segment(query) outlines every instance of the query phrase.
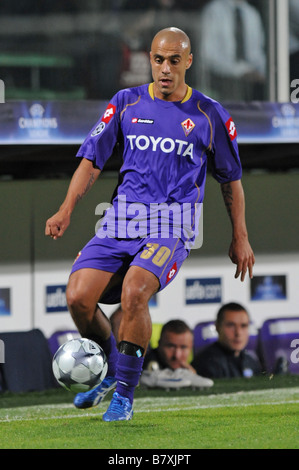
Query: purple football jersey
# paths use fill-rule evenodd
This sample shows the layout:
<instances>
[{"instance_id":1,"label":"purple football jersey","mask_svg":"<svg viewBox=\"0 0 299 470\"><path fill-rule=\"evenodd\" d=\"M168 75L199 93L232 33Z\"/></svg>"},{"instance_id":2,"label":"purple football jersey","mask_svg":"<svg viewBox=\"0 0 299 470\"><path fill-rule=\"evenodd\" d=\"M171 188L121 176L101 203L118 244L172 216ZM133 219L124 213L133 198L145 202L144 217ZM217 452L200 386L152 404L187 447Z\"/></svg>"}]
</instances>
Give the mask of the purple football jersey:
<instances>
[{"instance_id":1,"label":"purple football jersey","mask_svg":"<svg viewBox=\"0 0 299 470\"><path fill-rule=\"evenodd\" d=\"M153 83L133 88L121 90L113 97L100 120L93 128L80 148L77 156L86 158L92 161L97 168L102 169L113 151L115 144L119 142L123 157L123 163L120 170L121 179L111 208L107 210L100 229L100 238L105 236L126 238L149 235L165 237L165 225L172 227L172 236L180 237L183 241L194 239L200 210L200 205L203 201L208 158L210 159L212 174L220 184L240 179L242 172L239 156L234 122L228 113L220 104L196 90L189 87L185 98L180 102L168 102L154 97Z\"/></svg>"}]
</instances>

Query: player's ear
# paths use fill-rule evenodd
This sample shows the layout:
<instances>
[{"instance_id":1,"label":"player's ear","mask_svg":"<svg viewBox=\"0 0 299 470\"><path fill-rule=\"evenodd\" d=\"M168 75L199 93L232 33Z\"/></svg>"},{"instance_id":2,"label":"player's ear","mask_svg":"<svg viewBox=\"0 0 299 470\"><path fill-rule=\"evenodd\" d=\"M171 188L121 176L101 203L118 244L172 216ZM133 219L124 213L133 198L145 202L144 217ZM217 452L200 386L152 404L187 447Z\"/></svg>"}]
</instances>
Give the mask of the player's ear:
<instances>
[{"instance_id":1,"label":"player's ear","mask_svg":"<svg viewBox=\"0 0 299 470\"><path fill-rule=\"evenodd\" d=\"M188 57L187 63L186 65L186 69L189 69L191 67L193 60L193 55L191 52Z\"/></svg>"}]
</instances>

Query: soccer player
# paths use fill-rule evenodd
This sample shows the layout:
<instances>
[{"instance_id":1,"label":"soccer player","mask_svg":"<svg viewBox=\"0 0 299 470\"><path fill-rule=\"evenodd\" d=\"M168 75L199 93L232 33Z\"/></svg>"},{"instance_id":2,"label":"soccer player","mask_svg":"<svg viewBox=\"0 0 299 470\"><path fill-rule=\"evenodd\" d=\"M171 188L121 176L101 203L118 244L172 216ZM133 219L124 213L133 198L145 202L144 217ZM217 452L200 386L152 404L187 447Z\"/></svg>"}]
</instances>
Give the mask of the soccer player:
<instances>
[{"instance_id":1,"label":"soccer player","mask_svg":"<svg viewBox=\"0 0 299 470\"><path fill-rule=\"evenodd\" d=\"M112 205L106 212L96 234L82 250L73 265L66 292L69 310L81 335L94 340L102 346L108 358L108 372L106 378L96 390L75 396L75 406L83 408L97 405L110 390L116 388L109 406L103 417L104 421L127 420L132 418L134 391L142 371L144 357L151 335L151 320L147 303L154 293L165 288L176 276L183 262L188 257L195 234L192 224L186 228L178 222L177 212L168 217L171 235L167 234L164 222L157 222L156 213L160 206L179 209L183 219L186 209L192 221L197 217L199 205L203 200L208 158L210 159L214 177L219 182L232 225L232 240L229 252L230 259L237 265L235 275L243 281L247 271L252 278L254 255L248 239L245 217L244 195L241 180L241 167L236 139L236 131L232 118L221 105L188 86L185 81L186 72L192 64L190 40L182 30L173 27L160 30L153 38L150 55L153 83L119 91L111 100L104 114L88 135L77 154L82 159L72 178L64 201L56 214L47 220L45 233L55 239L61 237L70 223L71 214L77 203L97 180L117 141L122 149L123 164L120 170L120 180ZM98 307L98 303L116 303L121 301L122 316L118 334L118 350L108 320Z\"/></svg>"}]
</instances>

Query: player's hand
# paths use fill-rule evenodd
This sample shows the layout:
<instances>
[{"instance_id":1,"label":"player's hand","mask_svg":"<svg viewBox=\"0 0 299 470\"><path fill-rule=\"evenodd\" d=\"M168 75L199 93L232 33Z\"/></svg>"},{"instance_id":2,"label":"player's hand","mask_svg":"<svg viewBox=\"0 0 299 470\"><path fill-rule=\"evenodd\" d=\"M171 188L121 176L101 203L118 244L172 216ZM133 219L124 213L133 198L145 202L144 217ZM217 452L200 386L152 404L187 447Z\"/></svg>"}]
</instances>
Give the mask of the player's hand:
<instances>
[{"instance_id":1,"label":"player's hand","mask_svg":"<svg viewBox=\"0 0 299 470\"><path fill-rule=\"evenodd\" d=\"M243 282L245 278L247 271L251 280L253 276L253 267L255 263L255 259L253 251L251 247L247 238L240 240L233 240L230 246L229 252L229 256L232 262L237 265L235 274L235 278L238 278L241 274L241 281Z\"/></svg>"},{"instance_id":2,"label":"player's hand","mask_svg":"<svg viewBox=\"0 0 299 470\"><path fill-rule=\"evenodd\" d=\"M50 218L47 220L45 230L45 235L51 237L55 240L62 237L62 236L70 223L70 216L64 213L59 211Z\"/></svg>"},{"instance_id":3,"label":"player's hand","mask_svg":"<svg viewBox=\"0 0 299 470\"><path fill-rule=\"evenodd\" d=\"M179 362L179 367L185 369L189 370L191 372L196 374L196 370L194 369L188 361L184 361L182 360L180 361Z\"/></svg>"}]
</instances>

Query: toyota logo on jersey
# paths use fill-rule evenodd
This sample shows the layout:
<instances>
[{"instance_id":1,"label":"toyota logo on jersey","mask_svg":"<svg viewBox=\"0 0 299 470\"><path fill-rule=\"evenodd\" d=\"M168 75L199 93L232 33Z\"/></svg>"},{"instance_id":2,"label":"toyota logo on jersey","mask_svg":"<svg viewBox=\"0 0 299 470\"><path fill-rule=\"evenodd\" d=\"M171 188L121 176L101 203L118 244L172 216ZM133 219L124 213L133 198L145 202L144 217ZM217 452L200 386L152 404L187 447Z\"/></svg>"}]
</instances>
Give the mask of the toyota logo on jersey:
<instances>
[{"instance_id":1,"label":"toyota logo on jersey","mask_svg":"<svg viewBox=\"0 0 299 470\"><path fill-rule=\"evenodd\" d=\"M107 124L108 124L111 119L115 113L116 109L116 106L111 104L110 103L107 107L105 112L102 118L102 121Z\"/></svg>"},{"instance_id":2,"label":"toyota logo on jersey","mask_svg":"<svg viewBox=\"0 0 299 470\"><path fill-rule=\"evenodd\" d=\"M229 134L231 141L233 141L237 136L237 134L236 127L234 122L231 117L225 124Z\"/></svg>"}]
</instances>

